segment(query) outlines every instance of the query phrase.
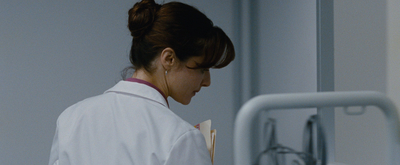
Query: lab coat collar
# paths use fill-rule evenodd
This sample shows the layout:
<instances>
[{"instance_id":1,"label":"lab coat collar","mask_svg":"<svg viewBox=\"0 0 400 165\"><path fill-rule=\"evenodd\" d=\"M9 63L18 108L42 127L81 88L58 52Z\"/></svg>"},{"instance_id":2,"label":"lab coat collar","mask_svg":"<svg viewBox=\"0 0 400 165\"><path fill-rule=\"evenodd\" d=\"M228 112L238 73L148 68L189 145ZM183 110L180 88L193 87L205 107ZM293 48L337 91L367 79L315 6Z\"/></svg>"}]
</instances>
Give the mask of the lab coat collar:
<instances>
[{"instance_id":1,"label":"lab coat collar","mask_svg":"<svg viewBox=\"0 0 400 165\"><path fill-rule=\"evenodd\" d=\"M148 86L148 85L136 82L124 81L119 81L115 86L104 92L105 93L114 92L119 93L123 93L127 94L134 95L141 97L157 102L166 107L169 108L168 102L167 101L162 94L152 87Z\"/></svg>"}]
</instances>

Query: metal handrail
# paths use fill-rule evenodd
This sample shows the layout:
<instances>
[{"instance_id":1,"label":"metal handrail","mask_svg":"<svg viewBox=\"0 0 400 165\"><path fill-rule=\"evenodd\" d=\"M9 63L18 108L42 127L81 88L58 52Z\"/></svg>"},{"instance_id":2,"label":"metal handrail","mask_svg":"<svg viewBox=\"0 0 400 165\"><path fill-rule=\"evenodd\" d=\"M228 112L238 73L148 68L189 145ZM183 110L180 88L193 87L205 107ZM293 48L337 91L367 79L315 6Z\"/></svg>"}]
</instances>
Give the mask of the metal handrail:
<instances>
[{"instance_id":1,"label":"metal handrail","mask_svg":"<svg viewBox=\"0 0 400 165\"><path fill-rule=\"evenodd\" d=\"M369 91L361 91L357 92L329 92L307 93L285 94L281 94L261 95L253 98L245 103L241 108L236 116L234 130L234 165L248 165L252 164L252 159L254 138L253 136L255 131L252 127L258 116L261 111L300 108L313 108L336 107L363 106L375 106L382 110L386 119L389 130L388 132L390 160L389 161L391 165L400 164L398 160L400 156L400 133L398 112L393 102L382 93Z\"/></svg>"}]
</instances>

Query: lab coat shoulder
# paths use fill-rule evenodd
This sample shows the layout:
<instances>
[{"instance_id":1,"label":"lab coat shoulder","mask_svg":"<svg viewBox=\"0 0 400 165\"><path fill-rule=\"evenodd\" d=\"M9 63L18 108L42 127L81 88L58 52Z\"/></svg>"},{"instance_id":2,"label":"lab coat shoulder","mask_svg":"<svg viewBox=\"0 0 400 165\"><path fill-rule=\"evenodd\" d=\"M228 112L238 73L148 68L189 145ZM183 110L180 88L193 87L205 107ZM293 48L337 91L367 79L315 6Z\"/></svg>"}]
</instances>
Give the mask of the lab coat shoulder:
<instances>
[{"instance_id":1,"label":"lab coat shoulder","mask_svg":"<svg viewBox=\"0 0 400 165\"><path fill-rule=\"evenodd\" d=\"M97 95L99 96L95 96L88 98L87 98L72 105L64 110L59 116L57 120L57 124L58 126L61 121L61 123L66 122L66 121L71 119L71 117L75 118L75 119L83 117L83 116L93 112L94 109L98 109L99 108L94 108L94 106L102 106L98 104L106 101L106 98L101 95Z\"/></svg>"},{"instance_id":2,"label":"lab coat shoulder","mask_svg":"<svg viewBox=\"0 0 400 165\"><path fill-rule=\"evenodd\" d=\"M209 165L211 162L203 135L190 124L182 119L171 111L162 95L155 90L142 84L127 82L119 82L118 84L101 95L89 98L75 104L66 109L59 117L57 121L57 127L51 151L50 164L57 162L61 164L134 164L165 165L180 164Z\"/></svg>"},{"instance_id":3,"label":"lab coat shoulder","mask_svg":"<svg viewBox=\"0 0 400 165\"><path fill-rule=\"evenodd\" d=\"M158 145L160 150L164 150L165 153L167 153L165 160L160 163L166 165L188 164L193 165L211 165L211 161L209 153L207 149L204 137L198 129L194 128L194 126L185 121L168 109L164 109L162 112L158 112L153 116L159 116L159 122L154 122L155 128L162 128L154 133L162 136L164 143ZM153 143L157 143L156 141Z\"/></svg>"}]
</instances>

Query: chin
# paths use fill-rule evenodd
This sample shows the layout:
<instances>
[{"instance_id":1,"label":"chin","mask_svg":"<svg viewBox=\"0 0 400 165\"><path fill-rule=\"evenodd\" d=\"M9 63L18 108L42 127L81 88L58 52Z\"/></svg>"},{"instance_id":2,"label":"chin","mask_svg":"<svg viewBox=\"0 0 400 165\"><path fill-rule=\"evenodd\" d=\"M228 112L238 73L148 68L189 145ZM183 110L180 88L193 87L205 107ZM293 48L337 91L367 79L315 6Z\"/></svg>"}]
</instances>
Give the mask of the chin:
<instances>
[{"instance_id":1,"label":"chin","mask_svg":"<svg viewBox=\"0 0 400 165\"><path fill-rule=\"evenodd\" d=\"M175 101L184 105L188 105L191 101L192 97L172 97Z\"/></svg>"},{"instance_id":2,"label":"chin","mask_svg":"<svg viewBox=\"0 0 400 165\"><path fill-rule=\"evenodd\" d=\"M191 102L185 102L183 103L180 104L187 105Z\"/></svg>"},{"instance_id":3,"label":"chin","mask_svg":"<svg viewBox=\"0 0 400 165\"><path fill-rule=\"evenodd\" d=\"M184 105L188 105L191 101L191 98L188 99L186 100L187 99L183 100L175 100L178 102Z\"/></svg>"},{"instance_id":4,"label":"chin","mask_svg":"<svg viewBox=\"0 0 400 165\"><path fill-rule=\"evenodd\" d=\"M188 105L191 101L192 100L188 100L188 101L179 102L184 105Z\"/></svg>"}]
</instances>

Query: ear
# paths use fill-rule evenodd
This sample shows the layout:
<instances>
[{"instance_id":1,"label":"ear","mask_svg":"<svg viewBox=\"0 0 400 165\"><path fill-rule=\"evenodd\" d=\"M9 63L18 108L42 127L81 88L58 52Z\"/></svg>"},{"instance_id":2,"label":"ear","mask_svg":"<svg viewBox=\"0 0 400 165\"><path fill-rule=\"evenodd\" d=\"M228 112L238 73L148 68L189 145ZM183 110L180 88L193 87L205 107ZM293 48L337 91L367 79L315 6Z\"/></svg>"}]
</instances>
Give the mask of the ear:
<instances>
[{"instance_id":1,"label":"ear","mask_svg":"<svg viewBox=\"0 0 400 165\"><path fill-rule=\"evenodd\" d=\"M166 47L168 48L163 49L161 53L160 58L161 63L163 66L165 70L170 70L175 64L176 66L177 61L175 52L174 51L172 48Z\"/></svg>"}]
</instances>

